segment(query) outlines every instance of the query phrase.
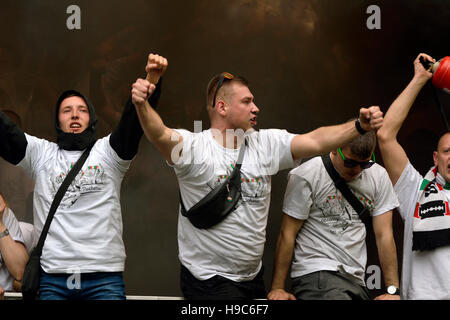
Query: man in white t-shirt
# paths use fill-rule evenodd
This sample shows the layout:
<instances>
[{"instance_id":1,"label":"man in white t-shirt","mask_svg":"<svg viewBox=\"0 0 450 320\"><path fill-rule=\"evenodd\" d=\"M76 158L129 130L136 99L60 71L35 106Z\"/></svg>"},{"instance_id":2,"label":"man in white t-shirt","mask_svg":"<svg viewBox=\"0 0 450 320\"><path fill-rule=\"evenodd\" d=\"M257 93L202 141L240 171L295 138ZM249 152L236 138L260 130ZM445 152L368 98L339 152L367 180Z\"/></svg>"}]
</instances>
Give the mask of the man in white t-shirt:
<instances>
[{"instance_id":1,"label":"man in white t-shirt","mask_svg":"<svg viewBox=\"0 0 450 320\"><path fill-rule=\"evenodd\" d=\"M367 259L366 242L366 228L361 218L333 181L324 165L324 161L331 165L345 182L352 193L369 211L372 223L377 245L386 288L386 293L376 299L399 299L398 286L397 254L392 229L392 210L398 206L398 202L386 170L374 162L374 152L376 145L376 133L372 131L357 138L347 145L331 152L329 156L316 157L302 164L290 172L283 207L284 214L276 251L272 287L268 299L275 300L300 299L305 300L348 300L352 299L367 300L369 296L365 283L365 271ZM291 267L292 294L285 291L285 281Z\"/></svg>"},{"instance_id":2,"label":"man in white t-shirt","mask_svg":"<svg viewBox=\"0 0 450 320\"><path fill-rule=\"evenodd\" d=\"M397 135L415 100L420 91L426 83L432 77L432 73L426 70L420 62L421 57L430 62L436 62L433 58L425 54L419 54L414 63L414 76L408 85L391 105L387 111L383 127L378 132L379 145L385 166L399 199L400 204L399 211L404 222L404 236L401 293L403 299L450 299L450 277L448 272L450 265L450 213L448 207L448 202L450 198L450 133L443 134L438 143L437 150L433 153L434 167L423 177L411 164L404 150L397 140Z\"/></svg>"},{"instance_id":3,"label":"man in white t-shirt","mask_svg":"<svg viewBox=\"0 0 450 320\"><path fill-rule=\"evenodd\" d=\"M125 106L122 116L116 128L110 135L97 140L97 119L94 107L85 96L74 90L68 90L59 97L55 110L55 127L58 141L55 143L26 134L4 114L0 111L0 156L7 161L24 169L35 181L33 201L35 236L39 238L55 195L66 176L86 148L92 146L88 158L68 188L56 211L44 244L41 257L41 272L39 294L40 300L94 300L125 300L125 289L123 278L126 254L122 236L122 221L120 199L120 193L122 180L138 150L138 146L143 133L135 108L130 98ZM159 96L159 90L149 97L151 105L155 105ZM161 72L150 87L152 93L156 90Z\"/></svg>"},{"instance_id":4,"label":"man in white t-shirt","mask_svg":"<svg viewBox=\"0 0 450 320\"><path fill-rule=\"evenodd\" d=\"M327 152L354 139L362 132L379 128L382 123L382 114L377 106L360 110L359 122L350 122L340 125L321 128L306 134L296 135L277 129L255 131L259 110L244 78L223 73L213 77L207 88L207 109L211 123L211 129L193 133L186 130L167 128L157 113L146 102L149 83L139 78L133 86L132 98L135 105L145 134L174 168L180 186L180 199L187 211L197 203L230 175L235 166L244 136L247 142L241 169L241 197L235 209L219 223L209 228L198 229L183 214L179 213L178 230L179 258L181 262L181 288L186 299L249 299L266 297L262 274L262 258L265 240L266 226L270 201L271 177L279 171L293 166L294 160ZM149 55L147 68L153 68L155 63L167 65L167 59L157 55Z\"/></svg>"},{"instance_id":5,"label":"man in white t-shirt","mask_svg":"<svg viewBox=\"0 0 450 320\"><path fill-rule=\"evenodd\" d=\"M0 299L2 299L5 291L12 291L14 280L21 281L25 266L28 260L28 255L24 245L24 240L17 220L12 210L8 206L2 194L0 192Z\"/></svg>"}]
</instances>

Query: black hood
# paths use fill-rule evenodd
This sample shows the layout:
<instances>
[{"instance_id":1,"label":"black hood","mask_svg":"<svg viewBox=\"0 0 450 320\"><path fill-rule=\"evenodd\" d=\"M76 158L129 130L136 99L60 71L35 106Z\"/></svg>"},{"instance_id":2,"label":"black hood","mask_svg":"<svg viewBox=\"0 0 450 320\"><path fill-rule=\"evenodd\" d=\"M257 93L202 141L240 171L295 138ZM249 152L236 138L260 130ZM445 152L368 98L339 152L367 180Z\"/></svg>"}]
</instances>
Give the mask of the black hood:
<instances>
[{"instance_id":1,"label":"black hood","mask_svg":"<svg viewBox=\"0 0 450 320\"><path fill-rule=\"evenodd\" d=\"M57 134L57 143L60 148L67 150L84 150L89 146L94 144L97 138L98 120L95 111L91 102L83 95L79 92L74 90L69 90L62 93L58 99L56 104L55 119L55 126ZM81 133L76 134L63 132L60 127L58 118L59 110L61 104L63 100L72 96L77 96L83 99L87 105L89 110L90 119L88 127Z\"/></svg>"}]
</instances>

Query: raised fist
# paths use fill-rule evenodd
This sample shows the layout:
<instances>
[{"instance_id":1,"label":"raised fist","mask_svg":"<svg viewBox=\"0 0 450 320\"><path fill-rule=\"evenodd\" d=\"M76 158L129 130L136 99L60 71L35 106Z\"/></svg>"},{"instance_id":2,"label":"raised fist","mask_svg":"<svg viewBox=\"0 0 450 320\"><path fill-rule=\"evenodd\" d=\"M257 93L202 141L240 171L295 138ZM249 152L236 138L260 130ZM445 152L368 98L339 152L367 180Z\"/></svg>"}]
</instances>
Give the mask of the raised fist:
<instances>
[{"instance_id":1,"label":"raised fist","mask_svg":"<svg viewBox=\"0 0 450 320\"><path fill-rule=\"evenodd\" d=\"M167 59L159 55L155 54L149 54L147 64L145 69L147 73L147 75L146 80L155 85L157 84L160 78L164 73L167 69L168 63Z\"/></svg>"},{"instance_id":2,"label":"raised fist","mask_svg":"<svg viewBox=\"0 0 450 320\"><path fill-rule=\"evenodd\" d=\"M381 112L379 107L377 106L372 106L368 108L361 108L359 118L362 129L366 131L378 130L382 126L383 122L383 112Z\"/></svg>"},{"instance_id":3,"label":"raised fist","mask_svg":"<svg viewBox=\"0 0 450 320\"><path fill-rule=\"evenodd\" d=\"M138 107L143 106L148 98L154 91L156 87L155 85L146 80L142 79L137 79L135 83L132 86L132 92L131 90L132 100L133 104Z\"/></svg>"}]
</instances>

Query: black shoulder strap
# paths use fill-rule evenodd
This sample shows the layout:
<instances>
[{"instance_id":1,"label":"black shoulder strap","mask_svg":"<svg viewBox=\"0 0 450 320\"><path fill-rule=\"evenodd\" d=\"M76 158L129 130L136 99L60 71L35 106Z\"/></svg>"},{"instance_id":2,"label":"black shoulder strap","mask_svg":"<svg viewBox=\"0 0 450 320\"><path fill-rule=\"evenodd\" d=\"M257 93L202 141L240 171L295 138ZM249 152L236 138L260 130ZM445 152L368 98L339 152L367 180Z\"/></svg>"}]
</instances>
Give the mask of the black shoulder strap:
<instances>
[{"instance_id":1,"label":"black shoulder strap","mask_svg":"<svg viewBox=\"0 0 450 320\"><path fill-rule=\"evenodd\" d=\"M343 178L339 174L334 167L331 161L329 154L327 154L322 156L322 160L325 167L329 175L332 179L338 189L358 214L361 219L365 224L370 223L370 213L367 207L360 202L349 188L347 184Z\"/></svg>"},{"instance_id":2,"label":"black shoulder strap","mask_svg":"<svg viewBox=\"0 0 450 320\"><path fill-rule=\"evenodd\" d=\"M84 151L74 166L70 171L60 186L54 198L52 203L44 226L39 239L38 243L34 249L34 250L39 256L42 254L42 250L49 228L55 213L69 186L75 177L78 173L85 162L92 148L95 143L94 143Z\"/></svg>"}]
</instances>

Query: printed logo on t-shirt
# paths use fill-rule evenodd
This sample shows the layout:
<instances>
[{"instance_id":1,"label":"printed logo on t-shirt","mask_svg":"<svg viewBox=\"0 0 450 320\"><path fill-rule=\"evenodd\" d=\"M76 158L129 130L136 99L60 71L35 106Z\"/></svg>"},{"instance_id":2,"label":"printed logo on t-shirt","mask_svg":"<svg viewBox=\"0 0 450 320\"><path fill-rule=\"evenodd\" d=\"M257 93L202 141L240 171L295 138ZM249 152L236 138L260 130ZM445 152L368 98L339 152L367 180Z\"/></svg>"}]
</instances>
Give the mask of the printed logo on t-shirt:
<instances>
[{"instance_id":1,"label":"printed logo on t-shirt","mask_svg":"<svg viewBox=\"0 0 450 320\"><path fill-rule=\"evenodd\" d=\"M268 178L263 176L259 177L248 177L241 172L241 185L242 201L247 202L257 202L264 198L268 195L269 189L268 185L269 181ZM211 190L222 184L228 177L231 173L234 168L234 164L230 164L230 169L228 173L223 175L219 175L214 179L208 182L208 186L212 189Z\"/></svg>"},{"instance_id":2,"label":"printed logo on t-shirt","mask_svg":"<svg viewBox=\"0 0 450 320\"><path fill-rule=\"evenodd\" d=\"M102 190L105 183L105 178L103 166L99 164L95 165L89 165L79 172L72 182L65 194L65 195L60 205L61 208L69 208L73 206L80 197L82 195ZM62 172L55 177L51 178L51 183L53 198L69 171L74 165L72 162L66 172Z\"/></svg>"},{"instance_id":3,"label":"printed logo on t-shirt","mask_svg":"<svg viewBox=\"0 0 450 320\"><path fill-rule=\"evenodd\" d=\"M350 225L357 222L362 223L357 213L353 208L341 195L332 194L325 197L327 198L322 202L317 204L317 207L321 210L323 215L320 219L325 225L328 225L330 231L335 234L341 234L345 232ZM373 200L361 196L357 196L358 200L362 202L365 205L372 211L374 207Z\"/></svg>"}]
</instances>

